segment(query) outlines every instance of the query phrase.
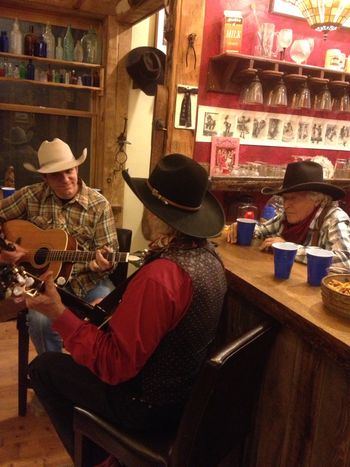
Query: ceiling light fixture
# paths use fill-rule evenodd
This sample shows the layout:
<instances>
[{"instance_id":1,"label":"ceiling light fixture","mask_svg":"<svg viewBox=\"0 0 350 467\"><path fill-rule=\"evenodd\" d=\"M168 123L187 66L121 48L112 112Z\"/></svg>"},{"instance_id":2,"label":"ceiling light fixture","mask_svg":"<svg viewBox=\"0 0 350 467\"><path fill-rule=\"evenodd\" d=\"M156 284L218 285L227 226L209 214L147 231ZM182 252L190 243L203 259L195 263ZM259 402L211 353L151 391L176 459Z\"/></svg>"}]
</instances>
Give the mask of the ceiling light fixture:
<instances>
[{"instance_id":1,"label":"ceiling light fixture","mask_svg":"<svg viewBox=\"0 0 350 467\"><path fill-rule=\"evenodd\" d=\"M294 4L297 6L304 17L308 22L311 28L324 33L324 39L326 39L328 31L333 31L342 26L350 17L350 0L294 0Z\"/></svg>"}]
</instances>

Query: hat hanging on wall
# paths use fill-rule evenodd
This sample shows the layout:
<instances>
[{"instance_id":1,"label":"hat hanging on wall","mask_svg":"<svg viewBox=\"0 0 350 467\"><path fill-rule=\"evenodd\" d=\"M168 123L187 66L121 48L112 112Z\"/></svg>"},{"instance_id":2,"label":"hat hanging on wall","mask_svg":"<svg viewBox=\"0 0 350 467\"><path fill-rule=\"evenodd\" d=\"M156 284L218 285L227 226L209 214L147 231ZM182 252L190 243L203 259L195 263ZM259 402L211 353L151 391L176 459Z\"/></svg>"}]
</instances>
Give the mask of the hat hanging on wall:
<instances>
[{"instance_id":1,"label":"hat hanging on wall","mask_svg":"<svg viewBox=\"0 0 350 467\"><path fill-rule=\"evenodd\" d=\"M156 89L158 84L164 84L164 74L166 55L160 50L153 47L144 46L133 49L129 52L126 58L126 68L129 75L133 80L135 85L141 89L146 94L152 96L156 95Z\"/></svg>"}]
</instances>

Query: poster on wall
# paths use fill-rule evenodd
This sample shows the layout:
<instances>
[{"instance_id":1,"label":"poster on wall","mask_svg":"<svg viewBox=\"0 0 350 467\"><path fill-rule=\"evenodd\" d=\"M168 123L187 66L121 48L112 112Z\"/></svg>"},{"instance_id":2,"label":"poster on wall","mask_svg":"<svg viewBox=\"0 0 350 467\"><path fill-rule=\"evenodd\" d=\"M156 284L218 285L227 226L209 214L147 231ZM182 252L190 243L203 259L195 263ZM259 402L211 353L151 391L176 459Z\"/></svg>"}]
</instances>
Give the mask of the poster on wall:
<instances>
[{"instance_id":1,"label":"poster on wall","mask_svg":"<svg viewBox=\"0 0 350 467\"><path fill-rule=\"evenodd\" d=\"M239 146L240 142L239 138L235 138L223 136L221 137L216 136L212 136L211 149L210 166L210 170L209 172L210 176L226 176L229 174L231 174L233 169L238 166L239 160Z\"/></svg>"},{"instance_id":2,"label":"poster on wall","mask_svg":"<svg viewBox=\"0 0 350 467\"><path fill-rule=\"evenodd\" d=\"M239 138L241 145L277 146L282 147L297 147L309 149L322 149L344 151L350 151L350 121L325 119L324 118L265 112L260 112L238 109L232 109L204 106L199 106L196 136L196 142L211 142L213 136Z\"/></svg>"}]
</instances>

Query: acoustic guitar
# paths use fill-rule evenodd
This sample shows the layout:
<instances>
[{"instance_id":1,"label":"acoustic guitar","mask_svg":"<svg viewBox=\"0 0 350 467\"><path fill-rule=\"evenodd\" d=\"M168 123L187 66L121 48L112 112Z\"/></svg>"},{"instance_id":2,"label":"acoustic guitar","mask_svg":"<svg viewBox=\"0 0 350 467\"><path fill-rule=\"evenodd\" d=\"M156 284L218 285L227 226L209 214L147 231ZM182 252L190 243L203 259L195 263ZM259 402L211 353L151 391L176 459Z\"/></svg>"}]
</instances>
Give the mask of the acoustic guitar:
<instances>
[{"instance_id":1,"label":"acoustic guitar","mask_svg":"<svg viewBox=\"0 0 350 467\"><path fill-rule=\"evenodd\" d=\"M69 279L74 263L79 262L89 262L95 258L95 252L79 250L77 241L62 229L50 229L44 230L36 226L32 223L28 221L15 219L5 222L2 227L5 237L8 241L19 245L24 248L27 252L20 262L27 272L35 276L39 276L48 270L53 271L53 277L58 285L64 285ZM104 256L111 262L129 262L129 252L105 253Z\"/></svg>"}]
</instances>

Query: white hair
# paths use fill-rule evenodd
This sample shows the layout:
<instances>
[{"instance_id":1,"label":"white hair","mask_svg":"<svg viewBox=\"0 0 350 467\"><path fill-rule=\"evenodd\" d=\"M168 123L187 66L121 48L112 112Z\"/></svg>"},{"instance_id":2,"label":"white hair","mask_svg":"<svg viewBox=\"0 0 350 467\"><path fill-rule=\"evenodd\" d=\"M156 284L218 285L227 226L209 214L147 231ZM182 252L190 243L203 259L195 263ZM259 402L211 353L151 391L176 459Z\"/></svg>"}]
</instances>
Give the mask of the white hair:
<instances>
[{"instance_id":1,"label":"white hair","mask_svg":"<svg viewBox=\"0 0 350 467\"><path fill-rule=\"evenodd\" d=\"M323 207L332 205L334 201L332 197L329 195L320 192L308 191L306 193L308 197L314 201L317 206L322 205Z\"/></svg>"}]
</instances>

